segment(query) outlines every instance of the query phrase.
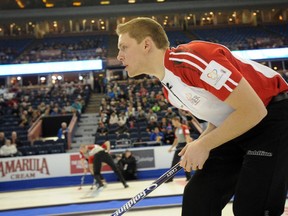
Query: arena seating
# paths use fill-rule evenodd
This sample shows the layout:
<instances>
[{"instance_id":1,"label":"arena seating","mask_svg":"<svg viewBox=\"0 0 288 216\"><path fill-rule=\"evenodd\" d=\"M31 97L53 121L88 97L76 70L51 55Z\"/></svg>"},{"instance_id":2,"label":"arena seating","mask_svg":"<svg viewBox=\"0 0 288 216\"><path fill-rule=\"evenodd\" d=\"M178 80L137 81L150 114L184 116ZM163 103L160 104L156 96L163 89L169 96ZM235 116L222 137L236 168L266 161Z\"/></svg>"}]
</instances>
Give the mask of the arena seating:
<instances>
[{"instance_id":1,"label":"arena seating","mask_svg":"<svg viewBox=\"0 0 288 216\"><path fill-rule=\"evenodd\" d=\"M85 85L76 83L72 84L66 84L62 86L55 86L45 92L42 87L24 88L19 91L12 99L5 99L1 102L0 127L0 132L4 132L6 138L10 139L12 130L17 132L18 138L21 142L21 146L17 147L23 156L30 155L58 153L65 153L64 141L60 139L55 141L51 139L46 141L38 140L28 141L28 131L36 119L41 118L41 116L50 115L55 115L53 107L58 107L60 111L57 115L72 113L73 109L72 107L75 100L82 104L81 112L84 112L90 96L90 88ZM23 110L27 111L26 118L27 122L23 125L19 124L22 120ZM69 102L70 111L65 111L66 102ZM65 92L69 86L69 93ZM17 104L15 109L12 104ZM41 108L40 104L44 104ZM65 103L61 102L65 101Z\"/></svg>"},{"instance_id":2,"label":"arena seating","mask_svg":"<svg viewBox=\"0 0 288 216\"><path fill-rule=\"evenodd\" d=\"M233 50L244 49L249 49L262 48L273 47L277 46L278 47L282 46L281 42L282 40L280 32L276 32L270 31L262 26L247 26L245 25L243 26L232 25L227 27L199 28L195 28L190 32L195 35L202 40L220 43L224 45Z\"/></svg>"},{"instance_id":3,"label":"arena seating","mask_svg":"<svg viewBox=\"0 0 288 216\"><path fill-rule=\"evenodd\" d=\"M17 56L18 56L32 43L33 39L32 38L26 39L21 38L17 39L0 39L0 63L3 64L8 64L12 63Z\"/></svg>"},{"instance_id":4,"label":"arena seating","mask_svg":"<svg viewBox=\"0 0 288 216\"><path fill-rule=\"evenodd\" d=\"M0 63L5 64L27 62L54 61L100 58L107 58L108 43L110 35L104 33L104 34L68 36L47 36L42 39L31 38L17 39L0 39ZM197 26L191 30L189 29L185 31L179 30L167 30L167 35L171 44L170 45L174 47L182 43L186 43L194 39L223 43L222 44L233 50L240 49L247 49L288 46L287 36L288 32L286 23L266 24L257 26L245 25L208 26Z\"/></svg>"}]
</instances>

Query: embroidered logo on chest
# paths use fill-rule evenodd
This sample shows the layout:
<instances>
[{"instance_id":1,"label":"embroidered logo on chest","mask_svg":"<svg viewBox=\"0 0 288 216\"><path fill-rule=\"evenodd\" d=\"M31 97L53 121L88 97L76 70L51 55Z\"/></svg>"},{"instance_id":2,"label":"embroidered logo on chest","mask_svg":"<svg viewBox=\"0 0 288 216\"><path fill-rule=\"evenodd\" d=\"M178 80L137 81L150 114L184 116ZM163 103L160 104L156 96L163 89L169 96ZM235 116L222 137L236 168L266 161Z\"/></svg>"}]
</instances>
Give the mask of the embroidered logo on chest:
<instances>
[{"instance_id":1,"label":"embroidered logo on chest","mask_svg":"<svg viewBox=\"0 0 288 216\"><path fill-rule=\"evenodd\" d=\"M195 95L194 95L191 93L185 93L185 96L188 101L194 106L198 105L201 101L199 96Z\"/></svg>"}]
</instances>

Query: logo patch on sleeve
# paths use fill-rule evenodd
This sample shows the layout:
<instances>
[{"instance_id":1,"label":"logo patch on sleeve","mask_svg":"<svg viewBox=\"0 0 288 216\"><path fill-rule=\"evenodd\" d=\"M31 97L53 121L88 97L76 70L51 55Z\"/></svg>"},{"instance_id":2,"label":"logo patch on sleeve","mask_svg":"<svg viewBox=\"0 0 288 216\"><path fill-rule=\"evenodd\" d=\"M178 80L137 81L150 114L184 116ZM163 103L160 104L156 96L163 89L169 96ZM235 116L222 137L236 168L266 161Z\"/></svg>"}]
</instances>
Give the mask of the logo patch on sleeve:
<instances>
[{"instance_id":1,"label":"logo patch on sleeve","mask_svg":"<svg viewBox=\"0 0 288 216\"><path fill-rule=\"evenodd\" d=\"M200 79L204 81L218 90L224 85L229 78L232 73L232 72L223 66L216 62L217 61L212 60L205 69L200 77Z\"/></svg>"}]
</instances>

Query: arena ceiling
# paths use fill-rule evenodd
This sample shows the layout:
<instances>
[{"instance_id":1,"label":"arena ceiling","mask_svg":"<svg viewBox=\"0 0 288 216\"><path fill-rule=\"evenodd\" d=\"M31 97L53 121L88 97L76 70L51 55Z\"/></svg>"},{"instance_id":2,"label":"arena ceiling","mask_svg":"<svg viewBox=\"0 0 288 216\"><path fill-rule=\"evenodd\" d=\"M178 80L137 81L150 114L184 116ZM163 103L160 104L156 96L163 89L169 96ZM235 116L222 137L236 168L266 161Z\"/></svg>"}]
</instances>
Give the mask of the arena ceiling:
<instances>
[{"instance_id":1,"label":"arena ceiling","mask_svg":"<svg viewBox=\"0 0 288 216\"><path fill-rule=\"evenodd\" d=\"M244 9L254 10L271 9L288 10L288 0L236 0L0 0L0 22L15 21L19 20L23 21L26 20L33 21L41 19L64 19L68 17L80 18L99 17L111 17L143 15L167 14L199 12L220 11L228 10L230 11Z\"/></svg>"},{"instance_id":2,"label":"arena ceiling","mask_svg":"<svg viewBox=\"0 0 288 216\"><path fill-rule=\"evenodd\" d=\"M30 9L49 8L53 8L74 7L81 7L89 6L108 5L136 4L147 3L156 3L175 2L192 1L190 0L1 0L0 3L0 8L1 10L18 9Z\"/></svg>"},{"instance_id":3,"label":"arena ceiling","mask_svg":"<svg viewBox=\"0 0 288 216\"><path fill-rule=\"evenodd\" d=\"M0 0L0 10L5 10L26 9L30 9L53 8L57 8L80 7L92 6L107 5L117 5L134 4L157 3L163 4L172 2L181 4L181 2L208 2L214 3L221 2L225 2L229 5L229 2L234 2L237 0L228 0L224 1L218 0L181 0ZM267 2L267 0L252 0L255 2ZM277 2L277 0L268 0L269 3ZM241 1L244 2L246 1ZM288 1L283 1L286 2Z\"/></svg>"}]
</instances>

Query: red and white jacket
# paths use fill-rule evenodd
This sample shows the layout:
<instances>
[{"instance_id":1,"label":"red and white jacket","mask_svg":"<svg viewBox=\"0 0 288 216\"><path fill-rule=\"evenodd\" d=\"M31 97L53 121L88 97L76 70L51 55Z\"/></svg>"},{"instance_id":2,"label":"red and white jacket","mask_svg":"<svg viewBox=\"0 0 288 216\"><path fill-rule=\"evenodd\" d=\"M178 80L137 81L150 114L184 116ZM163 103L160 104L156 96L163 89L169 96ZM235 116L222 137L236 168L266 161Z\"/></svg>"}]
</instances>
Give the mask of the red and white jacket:
<instances>
[{"instance_id":1,"label":"red and white jacket","mask_svg":"<svg viewBox=\"0 0 288 216\"><path fill-rule=\"evenodd\" d=\"M178 108L189 111L198 118L219 126L233 110L229 105L223 102L233 91L243 77L247 80L263 102L267 106L272 98L282 92L288 91L288 86L280 74L268 67L256 62L234 56L225 46L213 43L201 41L194 41L187 44L184 44L166 51L164 60L165 70L165 76L161 81L164 88L164 95L171 104Z\"/></svg>"}]
</instances>

